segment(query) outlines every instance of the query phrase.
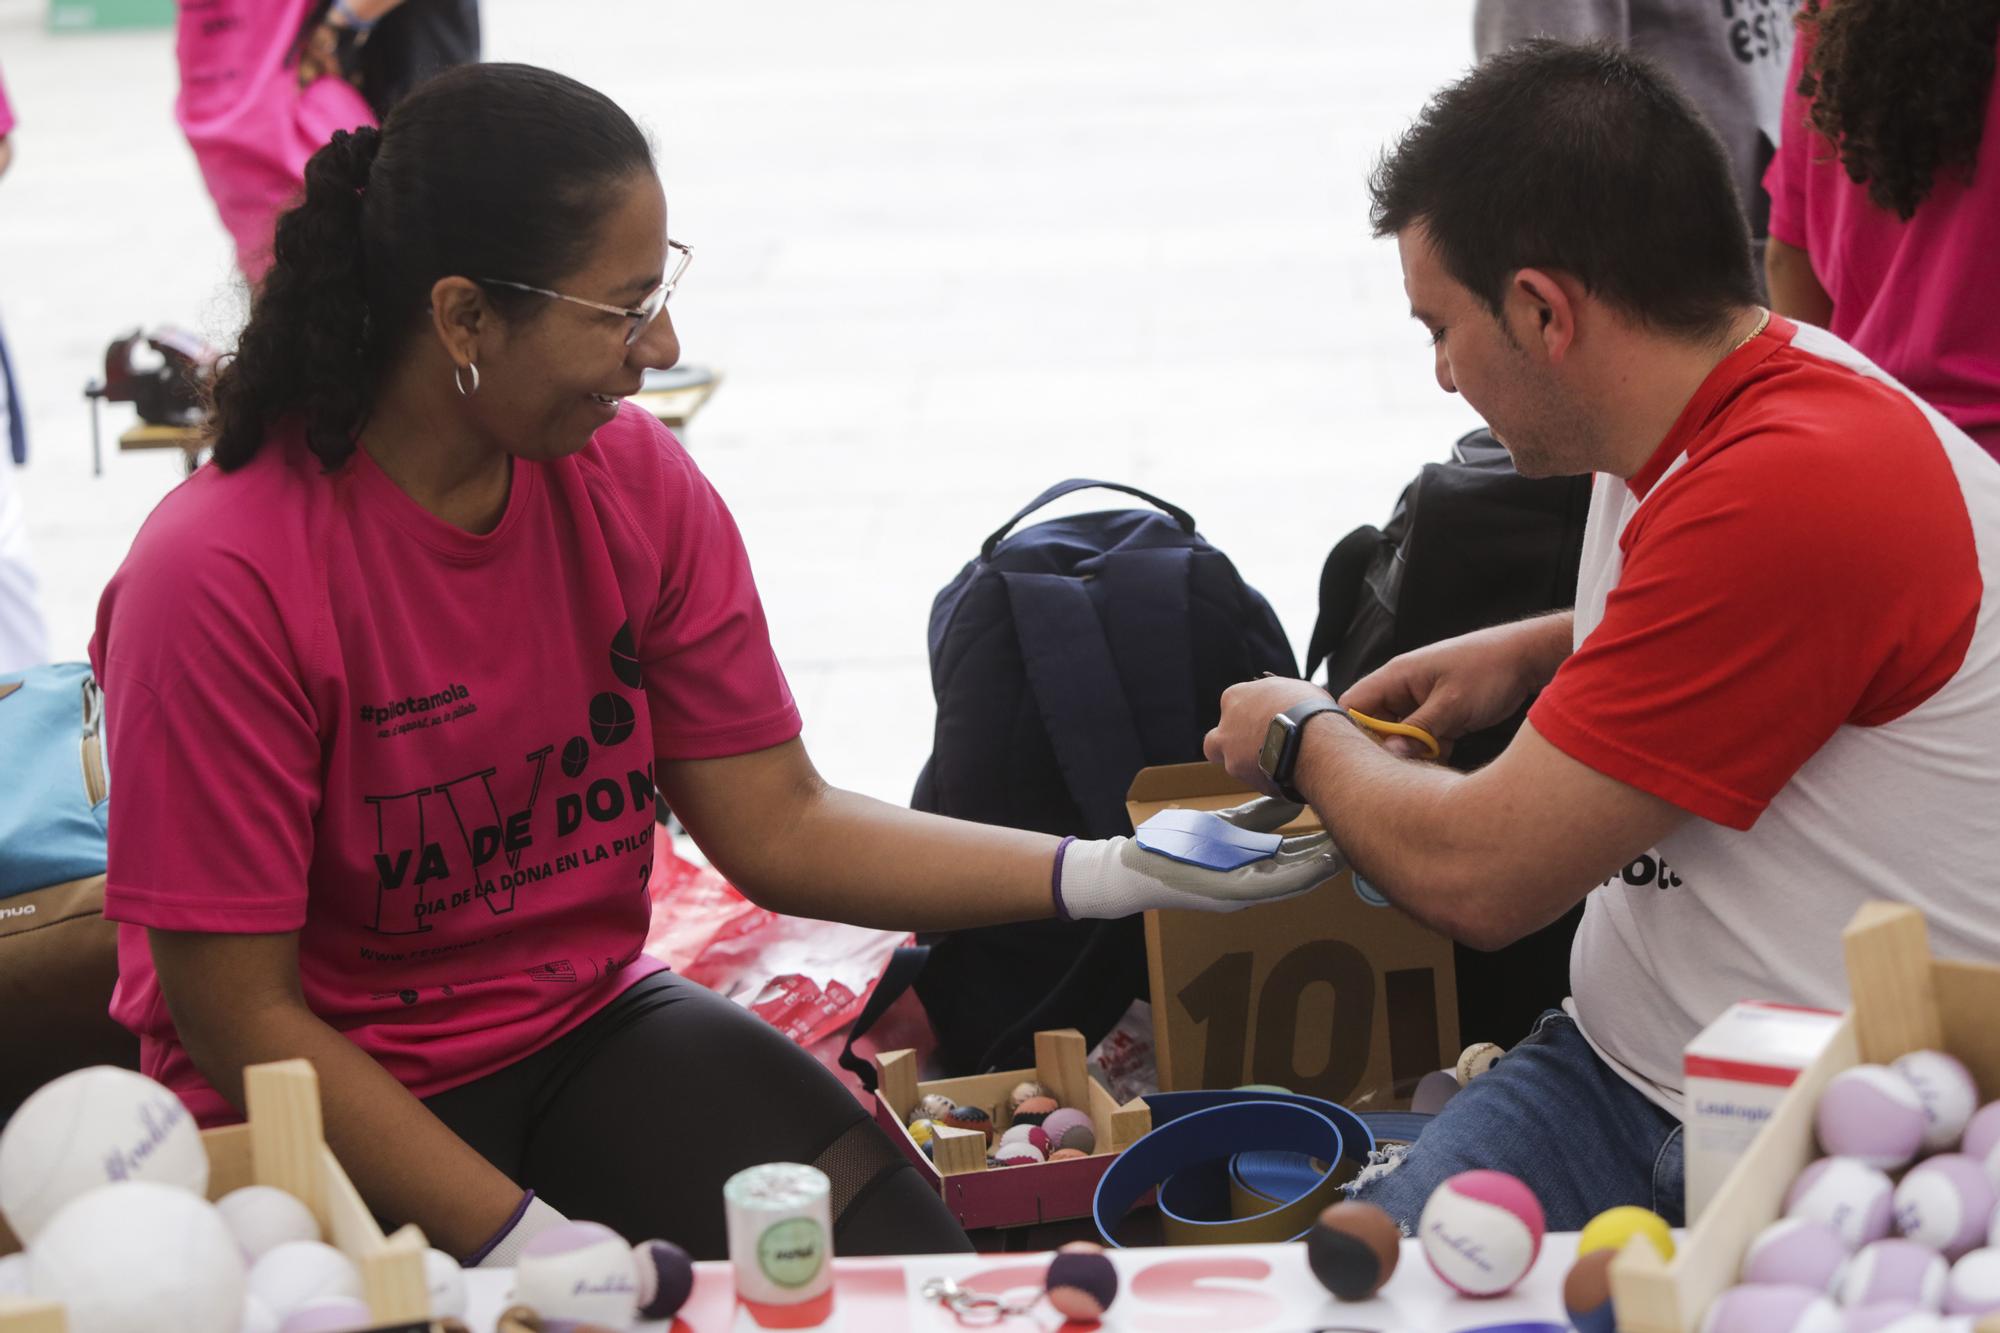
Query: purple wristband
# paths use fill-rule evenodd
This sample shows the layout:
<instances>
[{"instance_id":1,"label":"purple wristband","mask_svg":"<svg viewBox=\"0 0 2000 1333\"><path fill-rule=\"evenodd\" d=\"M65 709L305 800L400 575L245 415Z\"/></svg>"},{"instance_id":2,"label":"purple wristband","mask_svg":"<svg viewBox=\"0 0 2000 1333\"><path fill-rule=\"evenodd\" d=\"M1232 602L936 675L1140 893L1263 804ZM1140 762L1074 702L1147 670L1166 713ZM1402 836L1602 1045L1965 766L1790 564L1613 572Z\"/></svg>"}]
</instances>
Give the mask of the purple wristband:
<instances>
[{"instance_id":1,"label":"purple wristband","mask_svg":"<svg viewBox=\"0 0 2000 1333\"><path fill-rule=\"evenodd\" d=\"M1063 920L1073 920L1063 898L1061 885L1062 871L1066 850L1077 839L1073 836L1067 836L1059 844L1054 857L1051 880L1053 903L1057 916Z\"/></svg>"},{"instance_id":2,"label":"purple wristband","mask_svg":"<svg viewBox=\"0 0 2000 1333\"><path fill-rule=\"evenodd\" d=\"M535 1198L535 1192L530 1188L525 1193L520 1202L503 1226L474 1252L462 1261L462 1267L475 1267L494 1250L521 1221Z\"/></svg>"}]
</instances>

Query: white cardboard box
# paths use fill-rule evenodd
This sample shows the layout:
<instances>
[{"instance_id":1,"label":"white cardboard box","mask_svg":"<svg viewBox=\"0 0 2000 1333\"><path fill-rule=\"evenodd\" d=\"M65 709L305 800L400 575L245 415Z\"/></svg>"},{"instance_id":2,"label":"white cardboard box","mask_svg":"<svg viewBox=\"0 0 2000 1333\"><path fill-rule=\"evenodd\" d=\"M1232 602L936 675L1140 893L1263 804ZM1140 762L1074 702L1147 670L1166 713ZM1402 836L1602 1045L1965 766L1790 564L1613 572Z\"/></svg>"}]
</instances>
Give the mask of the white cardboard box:
<instances>
[{"instance_id":1,"label":"white cardboard box","mask_svg":"<svg viewBox=\"0 0 2000 1333\"><path fill-rule=\"evenodd\" d=\"M1839 1013L1763 1001L1734 1004L1690 1042L1684 1053L1684 1104L1687 1224L1694 1224L1729 1172L1801 1072L1817 1058L1840 1023Z\"/></svg>"}]
</instances>

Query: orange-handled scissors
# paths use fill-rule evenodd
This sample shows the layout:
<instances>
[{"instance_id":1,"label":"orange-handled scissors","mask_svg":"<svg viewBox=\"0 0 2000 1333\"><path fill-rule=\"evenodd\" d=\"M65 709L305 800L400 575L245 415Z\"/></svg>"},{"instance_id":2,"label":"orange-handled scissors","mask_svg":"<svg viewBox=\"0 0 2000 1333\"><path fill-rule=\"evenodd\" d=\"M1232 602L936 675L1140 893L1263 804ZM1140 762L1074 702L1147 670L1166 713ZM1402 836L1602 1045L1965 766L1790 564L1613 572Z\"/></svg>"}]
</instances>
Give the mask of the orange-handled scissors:
<instances>
[{"instance_id":1,"label":"orange-handled scissors","mask_svg":"<svg viewBox=\"0 0 2000 1333\"><path fill-rule=\"evenodd\" d=\"M1352 721L1380 744L1392 736L1402 736L1415 740L1427 750L1429 759L1438 759L1441 754L1441 747L1435 736L1423 728L1408 723L1382 720L1348 707L1345 712Z\"/></svg>"}]
</instances>

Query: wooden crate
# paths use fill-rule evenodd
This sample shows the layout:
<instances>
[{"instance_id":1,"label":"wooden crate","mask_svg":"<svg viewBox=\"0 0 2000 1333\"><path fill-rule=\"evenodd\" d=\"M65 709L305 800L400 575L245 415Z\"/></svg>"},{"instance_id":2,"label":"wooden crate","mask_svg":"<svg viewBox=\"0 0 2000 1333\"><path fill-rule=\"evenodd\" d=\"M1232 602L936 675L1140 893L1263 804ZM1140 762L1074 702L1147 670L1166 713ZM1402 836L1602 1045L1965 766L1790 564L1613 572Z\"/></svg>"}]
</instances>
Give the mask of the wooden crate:
<instances>
[{"instance_id":1,"label":"wooden crate","mask_svg":"<svg viewBox=\"0 0 2000 1333\"><path fill-rule=\"evenodd\" d=\"M875 1118L966 1228L1017 1226L1089 1216L1098 1181L1118 1153L1152 1129L1150 1110L1140 1098L1120 1107L1102 1085L1088 1075L1086 1040L1072 1028L1035 1034L1036 1068L920 1083L913 1051L888 1052L876 1058L881 1078L876 1096ZM1091 1157L988 1170L986 1136L981 1132L940 1127L929 1158L906 1131L909 1116L922 1096L937 1092L957 1103L992 1109L996 1136L1012 1124L1005 1101L1016 1084L1031 1078L1041 1082L1061 1105L1089 1112L1098 1143Z\"/></svg>"},{"instance_id":2,"label":"wooden crate","mask_svg":"<svg viewBox=\"0 0 2000 1333\"><path fill-rule=\"evenodd\" d=\"M1800 1074L1668 1264L1643 1238L1628 1245L1611 1267L1613 1298L1621 1333L1693 1333L1714 1298L1735 1282L1750 1241L1782 1213L1784 1196L1800 1171L1818 1155L1813 1117L1820 1093L1833 1076L1859 1063L1886 1063L1918 1049L1943 1049L1963 1061L1978 1082L1982 1103L2000 1093L2000 966L1932 960L1923 916L1909 906L1878 902L1864 905L1843 934L1852 1007L1818 1059ZM1990 1318L1980 1323L1981 1333L2000 1327L2000 1319Z\"/></svg>"},{"instance_id":3,"label":"wooden crate","mask_svg":"<svg viewBox=\"0 0 2000 1333\"><path fill-rule=\"evenodd\" d=\"M248 1184L280 1187L305 1203L319 1222L323 1235L352 1259L360 1270L366 1302L378 1324L427 1322L431 1313L424 1267L427 1239L411 1224L386 1237L325 1142L316 1073L309 1062L300 1058L245 1069L246 1124L204 1131L201 1137L210 1161L209 1196L211 1201ZM66 1322L59 1304L0 1298L0 1333L66 1333ZM0 1256L20 1249L17 1240L0 1224Z\"/></svg>"}]
</instances>

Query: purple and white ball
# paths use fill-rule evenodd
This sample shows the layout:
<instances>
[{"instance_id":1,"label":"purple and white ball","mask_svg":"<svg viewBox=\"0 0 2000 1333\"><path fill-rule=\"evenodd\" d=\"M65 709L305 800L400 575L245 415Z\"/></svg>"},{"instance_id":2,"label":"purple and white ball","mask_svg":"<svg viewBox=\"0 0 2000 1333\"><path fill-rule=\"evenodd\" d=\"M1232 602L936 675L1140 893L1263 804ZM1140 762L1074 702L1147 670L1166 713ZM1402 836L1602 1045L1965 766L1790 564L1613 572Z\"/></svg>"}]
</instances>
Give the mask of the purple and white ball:
<instances>
[{"instance_id":1,"label":"purple and white ball","mask_svg":"<svg viewBox=\"0 0 2000 1333\"><path fill-rule=\"evenodd\" d=\"M469 1300L467 1282L463 1268L453 1256L435 1248L429 1248L424 1257L425 1278L430 1302L430 1312L433 1317L464 1318Z\"/></svg>"},{"instance_id":2,"label":"purple and white ball","mask_svg":"<svg viewBox=\"0 0 2000 1333\"><path fill-rule=\"evenodd\" d=\"M322 1234L318 1223L309 1208L292 1194L272 1186L250 1185L229 1192L216 1202L216 1207L243 1250L247 1261L253 1263L279 1244L294 1241L321 1241Z\"/></svg>"},{"instance_id":3,"label":"purple and white ball","mask_svg":"<svg viewBox=\"0 0 2000 1333\"><path fill-rule=\"evenodd\" d=\"M1923 1150L1932 1154L1957 1150L1968 1124L1978 1105L1978 1091L1974 1080L1964 1063L1942 1051L1924 1050L1905 1055L1892 1063L1891 1068L1906 1079L1917 1092L1926 1120Z\"/></svg>"},{"instance_id":4,"label":"purple and white ball","mask_svg":"<svg viewBox=\"0 0 2000 1333\"><path fill-rule=\"evenodd\" d=\"M1050 1115L1041 1126L1049 1136L1055 1149L1072 1148L1088 1153L1094 1152L1096 1147L1096 1133L1094 1124L1089 1115L1079 1109L1061 1108Z\"/></svg>"},{"instance_id":5,"label":"purple and white ball","mask_svg":"<svg viewBox=\"0 0 2000 1333\"><path fill-rule=\"evenodd\" d=\"M1061 1247L1051 1262L1045 1281L1047 1296L1051 1305L1068 1319L1085 1322L1100 1320L1115 1302L1119 1287L1117 1269L1099 1246L1085 1242L1072 1242Z\"/></svg>"},{"instance_id":6,"label":"purple and white ball","mask_svg":"<svg viewBox=\"0 0 2000 1333\"><path fill-rule=\"evenodd\" d=\"M1785 1218L1765 1228L1750 1244L1741 1272L1741 1281L1747 1284L1797 1285L1832 1293L1851 1252L1838 1233L1825 1223L1798 1218Z\"/></svg>"},{"instance_id":7,"label":"purple and white ball","mask_svg":"<svg viewBox=\"0 0 2000 1333\"><path fill-rule=\"evenodd\" d=\"M1988 1247L1972 1251L1953 1264L1947 1282L1943 1309L1950 1314L1982 1315L2000 1311L2000 1249Z\"/></svg>"},{"instance_id":8,"label":"purple and white ball","mask_svg":"<svg viewBox=\"0 0 2000 1333\"><path fill-rule=\"evenodd\" d=\"M1821 1158L1809 1164L1790 1188L1786 1198L1785 1216L1826 1223L1853 1249L1889 1236L1892 1231L1894 1186L1885 1172L1850 1158Z\"/></svg>"},{"instance_id":9,"label":"purple and white ball","mask_svg":"<svg viewBox=\"0 0 2000 1333\"><path fill-rule=\"evenodd\" d=\"M593 1222L571 1221L551 1228L530 1240L522 1251L516 1269L515 1298L550 1320L566 1320L624 1328L635 1320L639 1293L636 1265L631 1247L612 1229Z\"/></svg>"},{"instance_id":10,"label":"purple and white ball","mask_svg":"<svg viewBox=\"0 0 2000 1333\"><path fill-rule=\"evenodd\" d=\"M1888 1301L1851 1309L1846 1314L1846 1333L1942 1333L1945 1324L1936 1313L1908 1301Z\"/></svg>"},{"instance_id":11,"label":"purple and white ball","mask_svg":"<svg viewBox=\"0 0 2000 1333\"><path fill-rule=\"evenodd\" d=\"M632 1248L638 1286L638 1313L643 1319L654 1320L670 1319L679 1312L691 1294L694 1278L693 1259L682 1247L664 1240L655 1239L643 1242Z\"/></svg>"},{"instance_id":12,"label":"purple and white ball","mask_svg":"<svg viewBox=\"0 0 2000 1333\"><path fill-rule=\"evenodd\" d=\"M1863 1247L1849 1263L1840 1283L1840 1303L1851 1309L1889 1301L1908 1301L1932 1311L1941 1309L1949 1268L1938 1252L1906 1239L1887 1239Z\"/></svg>"},{"instance_id":13,"label":"purple and white ball","mask_svg":"<svg viewBox=\"0 0 2000 1333\"><path fill-rule=\"evenodd\" d=\"M279 1333L363 1333L376 1324L367 1304L359 1299L348 1297L330 1297L310 1301L285 1317L279 1327Z\"/></svg>"},{"instance_id":14,"label":"purple and white ball","mask_svg":"<svg viewBox=\"0 0 2000 1333\"><path fill-rule=\"evenodd\" d=\"M1711 1306L1701 1326L1701 1333L1846 1333L1840 1309L1823 1295L1804 1287L1768 1285L1741 1285L1726 1290Z\"/></svg>"},{"instance_id":15,"label":"purple and white ball","mask_svg":"<svg viewBox=\"0 0 2000 1333\"><path fill-rule=\"evenodd\" d=\"M1982 1162L1990 1181L2000 1188L2000 1100L1988 1104L1975 1113L1969 1122L1961 1143L1960 1152Z\"/></svg>"},{"instance_id":16,"label":"purple and white ball","mask_svg":"<svg viewBox=\"0 0 2000 1333\"><path fill-rule=\"evenodd\" d=\"M1945 1154L1928 1159L1911 1170L1896 1187L1893 1206L1896 1223L1901 1234L1954 1260L1982 1245L1999 1199L1981 1164L1964 1154Z\"/></svg>"},{"instance_id":17,"label":"purple and white ball","mask_svg":"<svg viewBox=\"0 0 2000 1333\"><path fill-rule=\"evenodd\" d=\"M1851 1157L1885 1171L1897 1170L1914 1160L1923 1145L1927 1123L1919 1093L1904 1076L1883 1065L1862 1064L1835 1075L1825 1087L1816 1108L1815 1125L1821 1148L1830 1156Z\"/></svg>"}]
</instances>

